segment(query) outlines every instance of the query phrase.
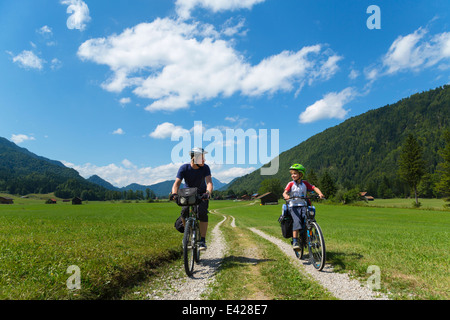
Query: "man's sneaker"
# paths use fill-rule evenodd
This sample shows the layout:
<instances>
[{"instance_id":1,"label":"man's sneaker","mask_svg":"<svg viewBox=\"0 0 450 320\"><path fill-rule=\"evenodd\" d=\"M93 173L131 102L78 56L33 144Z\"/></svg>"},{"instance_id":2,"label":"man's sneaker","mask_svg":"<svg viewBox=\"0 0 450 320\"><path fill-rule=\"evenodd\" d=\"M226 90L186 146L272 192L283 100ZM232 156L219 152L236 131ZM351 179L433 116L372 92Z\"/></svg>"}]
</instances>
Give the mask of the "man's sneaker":
<instances>
[{"instance_id":1,"label":"man's sneaker","mask_svg":"<svg viewBox=\"0 0 450 320\"><path fill-rule=\"evenodd\" d=\"M297 238L294 238L293 241L293 249L296 250L300 250L301 248L299 242Z\"/></svg>"},{"instance_id":2,"label":"man's sneaker","mask_svg":"<svg viewBox=\"0 0 450 320\"><path fill-rule=\"evenodd\" d=\"M198 249L199 251L203 251L207 249L206 243L204 241L200 241L199 244Z\"/></svg>"}]
</instances>

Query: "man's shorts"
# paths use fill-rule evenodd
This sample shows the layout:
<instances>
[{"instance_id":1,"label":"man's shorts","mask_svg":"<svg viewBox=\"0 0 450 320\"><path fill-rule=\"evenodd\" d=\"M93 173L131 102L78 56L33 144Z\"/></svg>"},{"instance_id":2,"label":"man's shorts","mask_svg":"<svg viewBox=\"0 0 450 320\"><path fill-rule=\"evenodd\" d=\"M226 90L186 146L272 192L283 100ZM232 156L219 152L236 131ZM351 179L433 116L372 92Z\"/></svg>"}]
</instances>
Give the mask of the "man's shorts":
<instances>
[{"instance_id":1,"label":"man's shorts","mask_svg":"<svg viewBox=\"0 0 450 320\"><path fill-rule=\"evenodd\" d=\"M201 201L201 202L198 207L198 211L197 218L202 222L208 222L208 212L209 200L204 200L206 201ZM189 206L184 206L186 207L182 207L181 214L181 215L185 220L188 216L189 214Z\"/></svg>"}]
</instances>

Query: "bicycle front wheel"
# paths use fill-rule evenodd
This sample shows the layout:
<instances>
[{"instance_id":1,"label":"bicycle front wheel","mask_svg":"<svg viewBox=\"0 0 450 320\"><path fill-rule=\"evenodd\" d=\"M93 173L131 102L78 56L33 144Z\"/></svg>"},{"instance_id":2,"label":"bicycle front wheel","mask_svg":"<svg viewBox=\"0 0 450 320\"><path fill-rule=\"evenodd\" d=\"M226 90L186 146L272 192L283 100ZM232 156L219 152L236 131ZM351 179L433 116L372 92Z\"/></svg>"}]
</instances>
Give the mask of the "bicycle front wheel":
<instances>
[{"instance_id":1,"label":"bicycle front wheel","mask_svg":"<svg viewBox=\"0 0 450 320\"><path fill-rule=\"evenodd\" d=\"M201 239L200 231L198 221L196 221L195 226L195 231L194 235L195 241L194 260L197 264L200 262L200 251L198 245Z\"/></svg>"},{"instance_id":2,"label":"bicycle front wheel","mask_svg":"<svg viewBox=\"0 0 450 320\"><path fill-rule=\"evenodd\" d=\"M316 222L312 222L311 227L308 231L308 241L309 257L312 263L317 270L321 271L325 264L326 256L326 252L324 239L323 234L320 227Z\"/></svg>"},{"instance_id":3,"label":"bicycle front wheel","mask_svg":"<svg viewBox=\"0 0 450 320\"><path fill-rule=\"evenodd\" d=\"M194 267L195 247L194 227L193 221L187 219L186 223L183 240L183 254L185 270L186 273L189 277L192 276Z\"/></svg>"}]
</instances>

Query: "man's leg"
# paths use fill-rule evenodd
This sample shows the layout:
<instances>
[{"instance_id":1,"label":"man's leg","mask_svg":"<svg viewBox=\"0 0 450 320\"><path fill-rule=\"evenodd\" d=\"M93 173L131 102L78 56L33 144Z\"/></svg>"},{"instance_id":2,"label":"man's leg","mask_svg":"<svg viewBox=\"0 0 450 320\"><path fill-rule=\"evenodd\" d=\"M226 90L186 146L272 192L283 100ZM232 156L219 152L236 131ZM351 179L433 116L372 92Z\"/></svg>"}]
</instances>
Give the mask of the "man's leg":
<instances>
[{"instance_id":1,"label":"man's leg","mask_svg":"<svg viewBox=\"0 0 450 320\"><path fill-rule=\"evenodd\" d=\"M205 240L207 232L208 224L208 209L209 201L203 201L199 206L198 208L199 212L198 217L199 215L200 225L200 230L201 240L199 248L199 250L206 250L206 240Z\"/></svg>"}]
</instances>

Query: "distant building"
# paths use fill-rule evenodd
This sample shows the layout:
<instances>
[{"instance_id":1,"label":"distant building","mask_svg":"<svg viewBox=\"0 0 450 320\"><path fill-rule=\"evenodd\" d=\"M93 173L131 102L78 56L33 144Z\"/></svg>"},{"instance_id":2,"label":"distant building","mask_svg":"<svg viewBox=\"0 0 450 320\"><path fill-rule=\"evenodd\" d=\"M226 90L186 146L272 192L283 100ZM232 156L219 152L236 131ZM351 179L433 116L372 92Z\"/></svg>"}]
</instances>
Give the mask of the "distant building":
<instances>
[{"instance_id":1,"label":"distant building","mask_svg":"<svg viewBox=\"0 0 450 320\"><path fill-rule=\"evenodd\" d=\"M74 197L72 200L72 205L81 205L82 203L82 199L78 197Z\"/></svg>"},{"instance_id":2,"label":"distant building","mask_svg":"<svg viewBox=\"0 0 450 320\"><path fill-rule=\"evenodd\" d=\"M372 201L374 201L374 197L367 195L367 192L360 192L361 200Z\"/></svg>"},{"instance_id":3,"label":"distant building","mask_svg":"<svg viewBox=\"0 0 450 320\"><path fill-rule=\"evenodd\" d=\"M49 204L55 204L58 202L54 199L49 199L44 203Z\"/></svg>"},{"instance_id":4,"label":"distant building","mask_svg":"<svg viewBox=\"0 0 450 320\"><path fill-rule=\"evenodd\" d=\"M278 196L270 192L266 193L255 198L261 200L261 205L277 205L278 203Z\"/></svg>"},{"instance_id":5,"label":"distant building","mask_svg":"<svg viewBox=\"0 0 450 320\"><path fill-rule=\"evenodd\" d=\"M12 204L14 203L12 198L2 197L0 197L0 204Z\"/></svg>"}]
</instances>

